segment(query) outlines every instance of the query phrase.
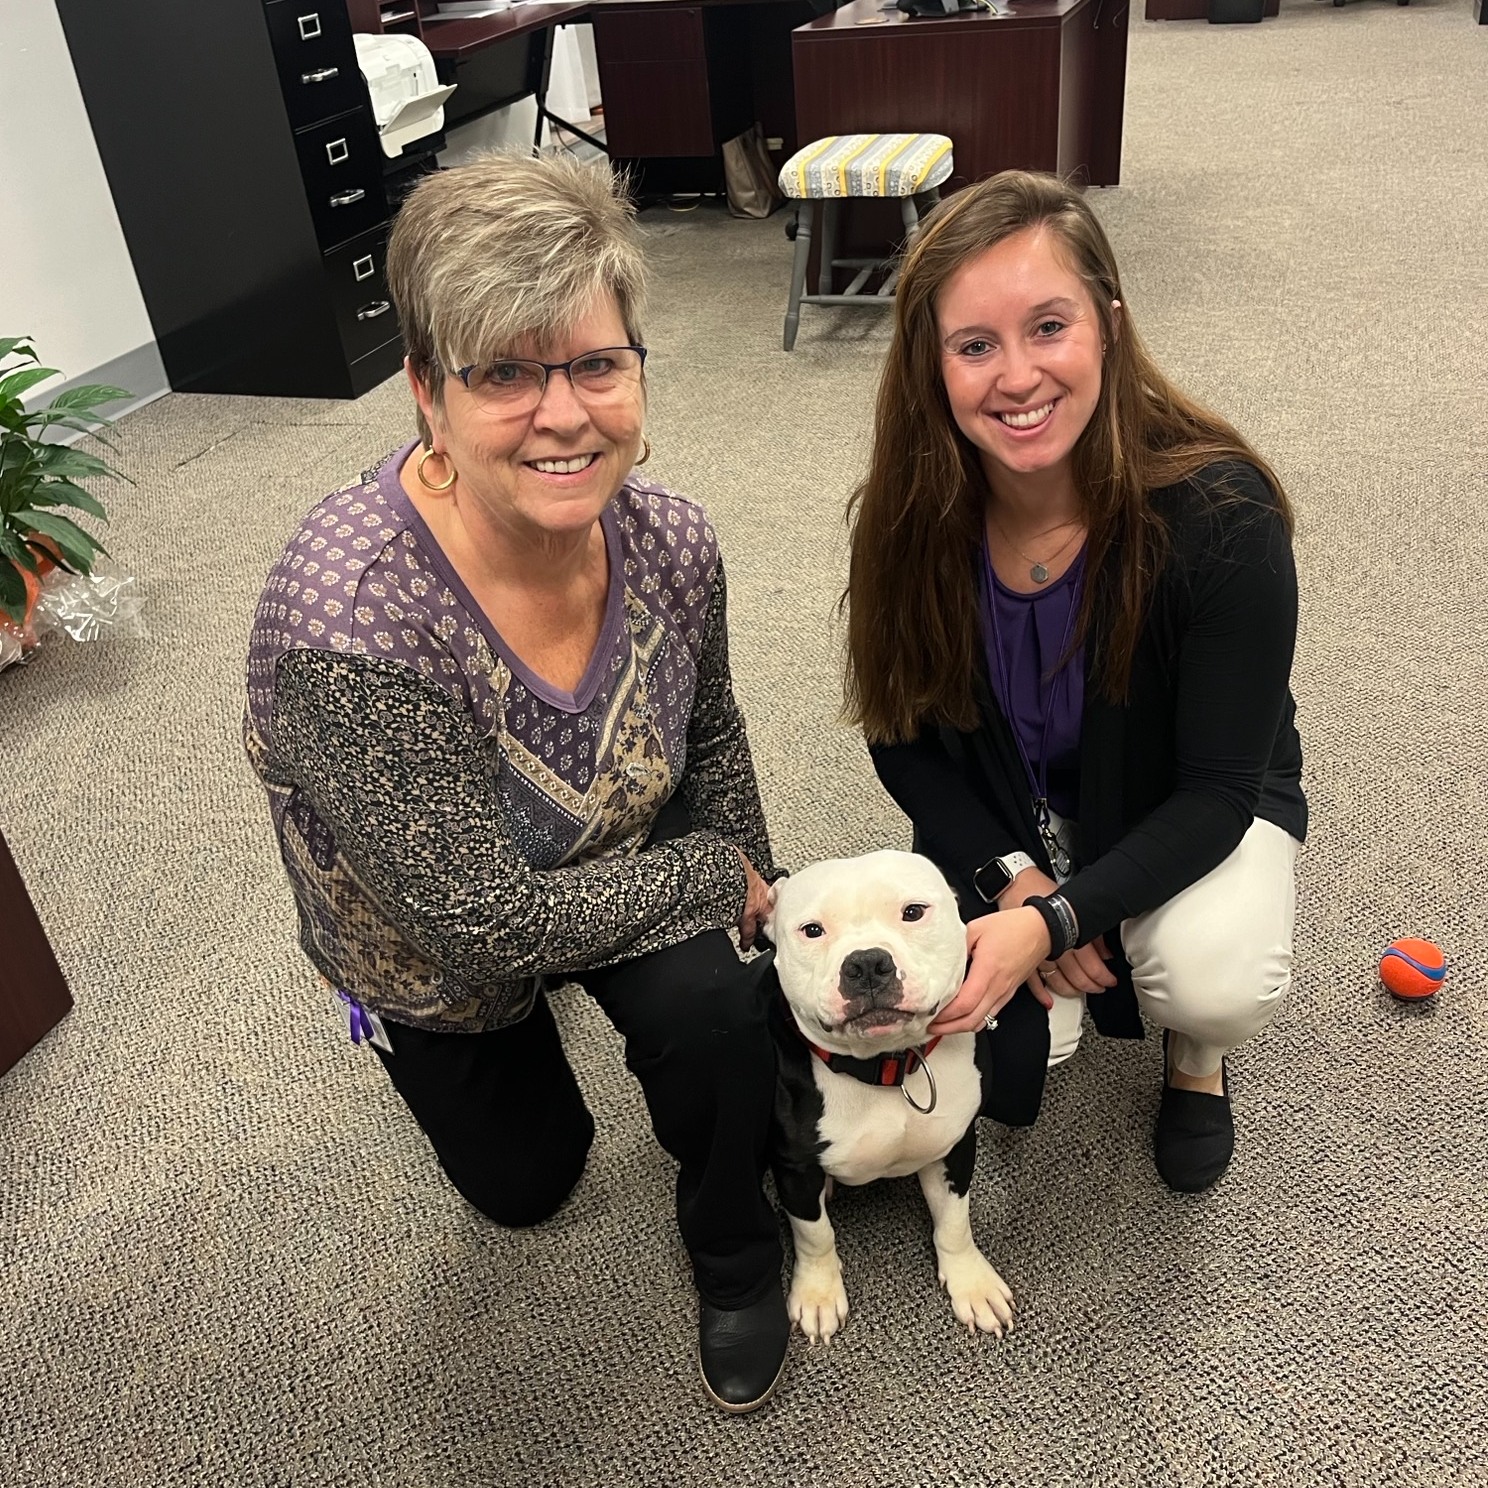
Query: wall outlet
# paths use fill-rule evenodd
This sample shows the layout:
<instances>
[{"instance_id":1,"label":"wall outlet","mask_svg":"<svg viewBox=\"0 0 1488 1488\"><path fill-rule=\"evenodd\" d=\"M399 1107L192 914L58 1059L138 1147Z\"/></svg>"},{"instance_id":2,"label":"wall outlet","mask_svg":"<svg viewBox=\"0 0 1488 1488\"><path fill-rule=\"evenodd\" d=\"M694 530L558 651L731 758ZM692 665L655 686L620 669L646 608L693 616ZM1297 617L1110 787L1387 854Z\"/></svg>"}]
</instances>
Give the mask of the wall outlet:
<instances>
[{"instance_id":1,"label":"wall outlet","mask_svg":"<svg viewBox=\"0 0 1488 1488\"><path fill-rule=\"evenodd\" d=\"M766 138L766 148L772 151L778 151L783 149L783 137L775 136Z\"/></svg>"}]
</instances>

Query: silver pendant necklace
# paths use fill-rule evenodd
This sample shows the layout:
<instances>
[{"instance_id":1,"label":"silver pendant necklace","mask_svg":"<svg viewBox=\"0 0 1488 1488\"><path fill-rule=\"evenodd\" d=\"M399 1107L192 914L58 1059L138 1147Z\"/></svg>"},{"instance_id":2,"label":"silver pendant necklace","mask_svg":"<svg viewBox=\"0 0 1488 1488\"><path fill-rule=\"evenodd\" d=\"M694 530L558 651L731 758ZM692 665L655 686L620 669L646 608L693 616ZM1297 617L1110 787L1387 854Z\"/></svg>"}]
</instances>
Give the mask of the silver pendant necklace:
<instances>
[{"instance_id":1,"label":"silver pendant necklace","mask_svg":"<svg viewBox=\"0 0 1488 1488\"><path fill-rule=\"evenodd\" d=\"M1017 547L994 514L989 512L992 522L1008 545L1017 555L1030 565L1029 576L1034 583L1042 585L1048 582L1050 577L1049 565L1057 563L1070 546L1081 534L1081 529L1077 521L1075 529L1055 553L1046 561L1035 560ZM1059 531L1058 526L1048 531ZM1048 536L1048 532L1039 535L1039 537Z\"/></svg>"}]
</instances>

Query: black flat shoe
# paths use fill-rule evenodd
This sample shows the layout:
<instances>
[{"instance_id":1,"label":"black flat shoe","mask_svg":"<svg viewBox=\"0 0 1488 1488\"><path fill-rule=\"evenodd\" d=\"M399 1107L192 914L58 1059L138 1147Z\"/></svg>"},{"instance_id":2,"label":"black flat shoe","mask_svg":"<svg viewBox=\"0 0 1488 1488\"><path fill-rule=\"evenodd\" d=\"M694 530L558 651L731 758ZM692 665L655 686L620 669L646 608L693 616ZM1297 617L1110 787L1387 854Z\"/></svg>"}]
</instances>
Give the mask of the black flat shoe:
<instances>
[{"instance_id":1,"label":"black flat shoe","mask_svg":"<svg viewBox=\"0 0 1488 1488\"><path fill-rule=\"evenodd\" d=\"M703 1385L710 1399L725 1411L742 1414L757 1409L768 1401L782 1377L789 1340L790 1326L783 1290L776 1284L758 1301L742 1309L728 1310L701 1303L699 1334L699 1367Z\"/></svg>"},{"instance_id":2,"label":"black flat shoe","mask_svg":"<svg viewBox=\"0 0 1488 1488\"><path fill-rule=\"evenodd\" d=\"M1154 1158L1159 1175L1171 1190L1195 1194L1211 1188L1227 1169L1234 1150L1234 1128L1230 1101L1227 1064L1222 1064L1224 1095L1215 1095L1175 1088L1167 1083L1168 1064L1167 1060L1168 1038L1164 1032L1164 1082L1154 1133Z\"/></svg>"}]
</instances>

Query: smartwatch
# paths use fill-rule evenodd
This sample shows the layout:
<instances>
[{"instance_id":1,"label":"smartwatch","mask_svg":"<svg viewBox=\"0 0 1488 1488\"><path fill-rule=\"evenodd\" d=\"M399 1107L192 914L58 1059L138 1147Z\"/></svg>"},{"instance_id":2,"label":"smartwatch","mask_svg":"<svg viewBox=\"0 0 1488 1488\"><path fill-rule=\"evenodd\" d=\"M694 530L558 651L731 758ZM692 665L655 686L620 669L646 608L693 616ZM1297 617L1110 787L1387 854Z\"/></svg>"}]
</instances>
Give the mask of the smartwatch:
<instances>
[{"instance_id":1,"label":"smartwatch","mask_svg":"<svg viewBox=\"0 0 1488 1488\"><path fill-rule=\"evenodd\" d=\"M980 898L989 905L995 905L999 895L1008 888L1020 872L1037 865L1032 856L1020 851L1016 851L1001 857L992 859L980 866L972 876L973 885Z\"/></svg>"}]
</instances>

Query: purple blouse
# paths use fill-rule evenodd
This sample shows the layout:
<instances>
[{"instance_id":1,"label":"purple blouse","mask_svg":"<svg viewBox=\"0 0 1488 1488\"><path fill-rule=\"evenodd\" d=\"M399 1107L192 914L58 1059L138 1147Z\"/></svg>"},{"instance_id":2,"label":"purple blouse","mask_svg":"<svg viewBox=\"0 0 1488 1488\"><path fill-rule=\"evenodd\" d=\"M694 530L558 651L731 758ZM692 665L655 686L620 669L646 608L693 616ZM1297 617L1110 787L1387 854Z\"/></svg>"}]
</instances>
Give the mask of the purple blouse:
<instances>
[{"instance_id":1,"label":"purple blouse","mask_svg":"<svg viewBox=\"0 0 1488 1488\"><path fill-rule=\"evenodd\" d=\"M1059 667L1075 628L1083 587L1086 554L1083 545L1067 572L1049 586L1031 594L1018 593L998 581L984 552L980 587L988 668L994 693L1022 748L1031 776L1029 787L1035 799L1042 793L1060 816L1074 818L1078 810L1079 745L1083 712L1084 654L1083 644Z\"/></svg>"}]
</instances>

